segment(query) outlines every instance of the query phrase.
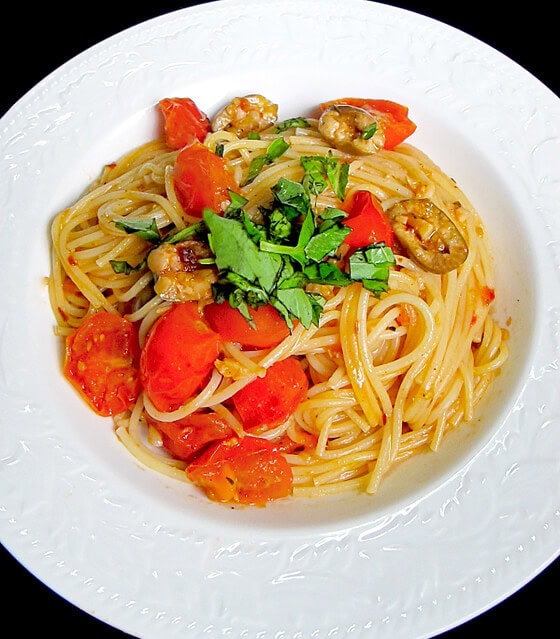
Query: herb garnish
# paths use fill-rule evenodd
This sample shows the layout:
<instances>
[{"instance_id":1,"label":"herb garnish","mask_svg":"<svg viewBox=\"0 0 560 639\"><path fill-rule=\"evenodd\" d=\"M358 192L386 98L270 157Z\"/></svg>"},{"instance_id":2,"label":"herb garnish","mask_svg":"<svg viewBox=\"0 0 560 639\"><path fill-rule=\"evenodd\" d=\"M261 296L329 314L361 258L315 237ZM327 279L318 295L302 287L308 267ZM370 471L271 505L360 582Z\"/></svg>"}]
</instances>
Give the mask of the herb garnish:
<instances>
[{"instance_id":1,"label":"herb garnish","mask_svg":"<svg viewBox=\"0 0 560 639\"><path fill-rule=\"evenodd\" d=\"M119 230L123 230L128 234L135 234L148 241L155 244L159 243L161 237L157 226L156 219L153 218L149 220L144 219L128 220L115 220L115 225Z\"/></svg>"},{"instance_id":2,"label":"herb garnish","mask_svg":"<svg viewBox=\"0 0 560 639\"><path fill-rule=\"evenodd\" d=\"M272 200L269 206L260 208L261 219L257 222L251 219L244 208L248 200L238 193L230 192L231 203L222 216L208 208L204 210L201 222L162 237L154 220L115 221L117 227L129 233L135 233L155 245L180 242L193 235L207 241L215 259L204 259L204 264L215 264L218 271L218 280L213 286L213 298L219 303L227 301L252 324L249 308L269 304L277 309L291 330L296 319L306 328L318 325L326 299L317 293L306 290L308 284L323 284L340 287L357 281L378 296L388 288L389 270L396 262L392 250L381 242L354 251L348 260L348 272L342 271L337 264L337 253L351 229L343 223L347 213L335 207L327 207L319 214L312 205L317 195L330 187L340 200L344 200L348 179L348 164L333 156L302 156L301 163L305 173L300 183L282 177L271 190ZM290 146L283 138L278 138L267 147L266 153L252 160L249 173L253 180L265 165L280 157ZM128 273L140 267L132 267L125 262L113 261L111 265L116 273Z\"/></svg>"},{"instance_id":3,"label":"herb garnish","mask_svg":"<svg viewBox=\"0 0 560 639\"><path fill-rule=\"evenodd\" d=\"M378 126L376 122L373 123L369 125L363 130L361 135L362 139L367 140L371 139L373 137L377 130Z\"/></svg>"},{"instance_id":4,"label":"herb garnish","mask_svg":"<svg viewBox=\"0 0 560 639\"><path fill-rule=\"evenodd\" d=\"M272 163L287 151L290 146L281 136L272 142L267 148L265 153L254 158L250 163L246 180L245 185L250 184L259 174L266 165Z\"/></svg>"},{"instance_id":5,"label":"herb garnish","mask_svg":"<svg viewBox=\"0 0 560 639\"><path fill-rule=\"evenodd\" d=\"M305 174L303 183L306 189L311 193L317 195L324 191L325 189L330 184L335 193L340 200L344 200L344 195L348 180L349 168L349 164L345 162L341 162L330 153L328 157L320 156L305 156L301 158L301 162L305 170Z\"/></svg>"},{"instance_id":6,"label":"herb garnish","mask_svg":"<svg viewBox=\"0 0 560 639\"><path fill-rule=\"evenodd\" d=\"M139 270L145 266L145 260L142 260L135 268L126 261L122 260L110 260L109 262L115 274L121 274L128 275L135 271Z\"/></svg>"},{"instance_id":7,"label":"herb garnish","mask_svg":"<svg viewBox=\"0 0 560 639\"><path fill-rule=\"evenodd\" d=\"M312 198L330 186L340 199L344 199L348 176L348 165L333 157L310 156L300 159L305 172L301 183L282 177L272 189L273 201L268 208L261 207L262 224L255 224L243 209L242 197L222 216L208 209L203 213L203 219L208 228L210 248L215 255L220 278L213 288L214 298L218 301L228 300L232 307L237 308L247 320L251 321L248 307L270 304L280 312L291 329L296 318L306 328L319 322L325 300L321 295L307 291L306 286L310 283L345 286L354 281L364 281L364 285L378 295L387 288L389 269L394 262L392 251L383 244L373 245L354 252L351 258L353 264L349 273L345 273L336 265L337 251L351 229L342 223L347 213L331 206L318 215L312 205Z\"/></svg>"},{"instance_id":8,"label":"herb garnish","mask_svg":"<svg viewBox=\"0 0 560 639\"><path fill-rule=\"evenodd\" d=\"M295 117L281 122L275 127L274 132L277 133L281 133L291 128L297 127L300 128L306 128L310 126L308 120L302 117Z\"/></svg>"}]
</instances>

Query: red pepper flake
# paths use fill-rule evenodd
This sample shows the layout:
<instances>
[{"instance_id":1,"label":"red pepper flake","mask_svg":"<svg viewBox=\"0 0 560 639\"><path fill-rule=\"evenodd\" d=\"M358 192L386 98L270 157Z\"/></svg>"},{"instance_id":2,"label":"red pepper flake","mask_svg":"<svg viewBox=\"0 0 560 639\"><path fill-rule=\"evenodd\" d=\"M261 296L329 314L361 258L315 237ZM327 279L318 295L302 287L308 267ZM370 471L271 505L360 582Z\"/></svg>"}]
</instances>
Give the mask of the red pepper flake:
<instances>
[{"instance_id":1,"label":"red pepper flake","mask_svg":"<svg viewBox=\"0 0 560 639\"><path fill-rule=\"evenodd\" d=\"M483 286L485 287L482 287L481 295L483 303L487 306L495 299L495 291L494 289L487 286Z\"/></svg>"}]
</instances>

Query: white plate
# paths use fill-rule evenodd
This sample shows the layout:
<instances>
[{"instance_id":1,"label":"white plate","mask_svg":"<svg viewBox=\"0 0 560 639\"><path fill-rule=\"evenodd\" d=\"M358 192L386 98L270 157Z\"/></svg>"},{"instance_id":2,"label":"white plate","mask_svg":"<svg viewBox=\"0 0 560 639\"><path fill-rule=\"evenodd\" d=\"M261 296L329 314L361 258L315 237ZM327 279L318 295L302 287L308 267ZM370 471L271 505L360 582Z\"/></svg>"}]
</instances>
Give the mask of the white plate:
<instances>
[{"instance_id":1,"label":"white plate","mask_svg":"<svg viewBox=\"0 0 560 639\"><path fill-rule=\"evenodd\" d=\"M560 393L560 323L560 104L558 98L525 71L491 48L443 24L389 6L358 0L283 0L226 0L164 15L114 36L69 61L27 94L1 120L1 158L2 192L0 250L2 305L0 310L1 486L0 531L3 544L41 580L72 603L113 626L138 637L297 637L302 639L332 636L420 639L447 630L489 608L525 584L558 556L560 533L558 497ZM407 104L419 128L410 141L424 150L459 182L483 215L496 251L500 317L511 318L511 358L476 424L453 435L438 454L410 461L387 479L378 496L318 502L277 502L264 509L232 510L203 499L187 485L177 485L139 466L117 441L108 422L91 415L60 374L60 344L54 339L45 279L49 272L48 226L53 215L77 196L104 164L156 133L155 103L164 96L189 95L210 114L232 96L259 91L279 103L282 119L303 113L321 100L353 94L388 98Z\"/></svg>"}]
</instances>

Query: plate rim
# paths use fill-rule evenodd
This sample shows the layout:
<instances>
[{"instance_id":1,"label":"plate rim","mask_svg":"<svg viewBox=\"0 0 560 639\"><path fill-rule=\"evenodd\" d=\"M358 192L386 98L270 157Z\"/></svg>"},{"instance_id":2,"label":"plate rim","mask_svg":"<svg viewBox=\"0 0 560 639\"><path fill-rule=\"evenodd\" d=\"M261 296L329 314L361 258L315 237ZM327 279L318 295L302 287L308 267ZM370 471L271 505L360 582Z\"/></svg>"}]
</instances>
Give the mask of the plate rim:
<instances>
[{"instance_id":1,"label":"plate rim","mask_svg":"<svg viewBox=\"0 0 560 639\"><path fill-rule=\"evenodd\" d=\"M222 5L241 6L246 6L248 3L242 3L235 0L221 0L205 5L193 6L175 11L149 20L132 27L93 46L88 49L63 65L48 76L21 98L5 115L2 119L2 130L9 130L10 124L8 120L15 115L11 111L24 107L34 100L36 96L48 92L52 82L59 80L61 74L71 73L75 66L90 61L94 57L98 55L102 56L103 53L114 46L118 47L123 37L135 39L134 37L152 28L163 27L165 22L169 20L176 20L181 21L183 16L199 12L202 13L208 11L208 7L216 11L221 11L217 7ZM470 618L491 607L508 596L531 579L556 558L557 558L560 552L558 548L550 555L533 568L533 573L525 575L525 579L520 581L517 585L508 591L503 593L501 597L490 602L486 605L478 606L477 610L471 611L470 615L456 621L461 622ZM35 564L36 558L24 557L14 541L14 538L10 539L4 535L4 529L2 529L2 540L5 546L17 557L20 562L47 584L51 575L49 572L52 568L52 566L43 570ZM386 5L378 5L378 8L387 13L402 14L402 12L411 13L406 10ZM290 6L298 6L300 11L303 4L307 7L322 1L320 0L306 0L306 3L290 3ZM361 0L350 0L349 4L361 4L374 5L378 3L362 3ZM550 91L552 97L551 104L554 108L558 108L558 101ZM536 82L547 91L550 90L532 76L529 77ZM502 56L504 63L509 64L510 61L503 56L499 52L495 52L498 56ZM414 13L421 20L433 20ZM529 74L520 68L516 72ZM440 23L442 29L451 28ZM440 631L453 626L448 626L440 629ZM485 48L484 43L479 43ZM6 129L4 129L4 123L6 123ZM268 4L275 4L273 1ZM78 607L82 607L78 602ZM113 624L112 619L109 623ZM53 583L52 579L49 580Z\"/></svg>"}]
</instances>

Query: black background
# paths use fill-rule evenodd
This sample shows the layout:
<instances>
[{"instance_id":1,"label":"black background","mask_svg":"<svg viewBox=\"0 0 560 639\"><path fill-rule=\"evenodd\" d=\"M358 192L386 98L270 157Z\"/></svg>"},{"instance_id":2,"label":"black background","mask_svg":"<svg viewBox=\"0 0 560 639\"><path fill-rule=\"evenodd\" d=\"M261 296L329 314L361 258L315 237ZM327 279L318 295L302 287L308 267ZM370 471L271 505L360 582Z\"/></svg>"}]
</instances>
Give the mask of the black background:
<instances>
[{"instance_id":1,"label":"black background","mask_svg":"<svg viewBox=\"0 0 560 639\"><path fill-rule=\"evenodd\" d=\"M100 41L144 20L200 2L167 2L150 5L112 2L100 4L76 3L64 6L53 3L11 5L10 14L4 13L2 37L0 43L3 76L0 113L4 113L38 82L65 62ZM514 8L513 3L499 3L498 8L492 2L385 2L434 18L459 29L490 45L522 66L556 94L560 96L560 83L557 22L550 12L550 4L540 0ZM59 639L92 635L102 639L126 639L127 635L97 620L56 595L21 566L5 549L0 548L0 578L5 593L3 610L16 624L25 637L39 636L50 631ZM528 630L528 636L538 637L548 635L551 628L558 628L557 612L560 577L560 559L556 561L525 586L485 613L441 635L440 639L469 639L496 632L502 637L520 637ZM23 616L13 614L16 607L22 606ZM559 485L542 488L558 491Z\"/></svg>"}]
</instances>

